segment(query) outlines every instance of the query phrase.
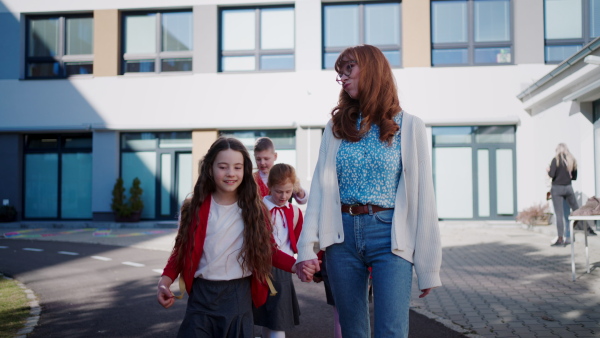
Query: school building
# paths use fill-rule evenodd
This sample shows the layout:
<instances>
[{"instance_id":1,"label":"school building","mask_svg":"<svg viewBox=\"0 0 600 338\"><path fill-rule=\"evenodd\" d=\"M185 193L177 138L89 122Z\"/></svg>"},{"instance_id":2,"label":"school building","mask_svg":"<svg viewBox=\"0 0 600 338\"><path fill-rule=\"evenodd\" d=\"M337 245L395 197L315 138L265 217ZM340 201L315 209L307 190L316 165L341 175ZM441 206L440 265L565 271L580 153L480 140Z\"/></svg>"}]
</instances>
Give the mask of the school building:
<instances>
[{"instance_id":1,"label":"school building","mask_svg":"<svg viewBox=\"0 0 600 338\"><path fill-rule=\"evenodd\" d=\"M581 204L600 190L600 0L453 0L353 1L323 0L77 0L43 1L0 0L0 200L17 208L20 220L112 220L111 193L116 179L122 176L128 189L135 176L142 181L145 220L173 220L183 198L190 193L197 174L197 164L213 141L222 133L240 138L251 149L256 137L269 136L275 141L280 161L295 165L304 186L309 189L323 131L340 92L332 65L344 47L365 43L380 47L393 67L403 109L424 119L428 129L439 218L446 220L513 220L520 209L544 202L549 186L546 171L558 143L565 142L579 162L579 178L572 183Z\"/></svg>"}]
</instances>

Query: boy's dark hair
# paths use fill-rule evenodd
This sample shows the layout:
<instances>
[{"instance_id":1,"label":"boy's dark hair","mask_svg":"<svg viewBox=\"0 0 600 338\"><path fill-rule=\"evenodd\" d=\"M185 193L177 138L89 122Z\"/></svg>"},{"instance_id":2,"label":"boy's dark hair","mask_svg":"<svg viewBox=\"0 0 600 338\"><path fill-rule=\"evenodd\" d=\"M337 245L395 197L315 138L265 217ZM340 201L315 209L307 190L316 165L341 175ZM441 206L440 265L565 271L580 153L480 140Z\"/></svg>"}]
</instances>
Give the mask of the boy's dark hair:
<instances>
[{"instance_id":1,"label":"boy's dark hair","mask_svg":"<svg viewBox=\"0 0 600 338\"><path fill-rule=\"evenodd\" d=\"M258 139L257 139L254 146L254 152L259 152L267 150L272 150L274 153L275 149L274 145L272 141L269 137L262 137Z\"/></svg>"}]
</instances>

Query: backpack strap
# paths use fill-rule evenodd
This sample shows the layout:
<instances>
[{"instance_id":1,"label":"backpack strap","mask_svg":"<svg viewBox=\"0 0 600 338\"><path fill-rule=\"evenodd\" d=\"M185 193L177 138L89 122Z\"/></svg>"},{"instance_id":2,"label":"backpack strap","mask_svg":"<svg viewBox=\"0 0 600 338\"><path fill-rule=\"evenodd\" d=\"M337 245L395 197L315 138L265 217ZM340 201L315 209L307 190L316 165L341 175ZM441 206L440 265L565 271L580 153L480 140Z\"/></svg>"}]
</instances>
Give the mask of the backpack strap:
<instances>
[{"instance_id":1,"label":"backpack strap","mask_svg":"<svg viewBox=\"0 0 600 338\"><path fill-rule=\"evenodd\" d=\"M298 207L292 204L293 214L293 229L295 229L297 225L299 218L300 211Z\"/></svg>"}]
</instances>

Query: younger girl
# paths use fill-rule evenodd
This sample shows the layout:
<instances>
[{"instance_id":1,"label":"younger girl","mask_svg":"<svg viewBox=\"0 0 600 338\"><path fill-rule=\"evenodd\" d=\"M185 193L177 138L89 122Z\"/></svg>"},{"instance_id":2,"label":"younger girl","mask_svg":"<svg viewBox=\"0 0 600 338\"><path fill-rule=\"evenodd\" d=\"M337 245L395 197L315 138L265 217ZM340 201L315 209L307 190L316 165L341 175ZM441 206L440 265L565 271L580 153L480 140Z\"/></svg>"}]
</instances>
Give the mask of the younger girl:
<instances>
[{"instance_id":1,"label":"younger girl","mask_svg":"<svg viewBox=\"0 0 600 338\"><path fill-rule=\"evenodd\" d=\"M157 295L158 301L165 308L172 306L175 300L169 288L178 275L183 279L189 297L185 316L178 333L178 337L253 337L252 303L258 307L266 301L268 288L267 279L271 270L271 262L279 268L294 273L294 258L277 249L272 239L268 212L260 200L257 186L252 177L252 162L246 149L240 141L232 138L219 138L213 143L200 164L199 176L194 188L193 197L182 206L181 221L173 250L159 282Z\"/></svg>"},{"instance_id":2,"label":"younger girl","mask_svg":"<svg viewBox=\"0 0 600 338\"><path fill-rule=\"evenodd\" d=\"M270 170L267 184L270 192L263 200L272 215L273 233L278 249L289 255L297 253L297 241L302 230L303 218L300 209L288 202L293 193L298 190L299 184L293 167L286 164L276 164ZM285 330L293 329L295 325L299 325L299 318L300 312L291 274L276 267L272 268L273 283L278 293L273 297L268 297L266 304L254 311L254 324L263 326L262 333L262 338L285 338Z\"/></svg>"}]
</instances>

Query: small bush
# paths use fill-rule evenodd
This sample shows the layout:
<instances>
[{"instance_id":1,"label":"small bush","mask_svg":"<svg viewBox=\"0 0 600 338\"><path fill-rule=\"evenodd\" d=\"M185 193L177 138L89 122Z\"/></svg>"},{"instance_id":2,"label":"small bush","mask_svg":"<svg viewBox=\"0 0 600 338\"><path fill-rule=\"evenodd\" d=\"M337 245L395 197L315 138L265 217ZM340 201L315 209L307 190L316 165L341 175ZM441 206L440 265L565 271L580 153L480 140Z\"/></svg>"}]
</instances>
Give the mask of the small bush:
<instances>
[{"instance_id":1,"label":"small bush","mask_svg":"<svg viewBox=\"0 0 600 338\"><path fill-rule=\"evenodd\" d=\"M552 215L550 212L549 205L546 203L539 203L532 206L523 210L517 215L516 220L525 224L532 225L538 221L543 220L547 220Z\"/></svg>"},{"instance_id":2,"label":"small bush","mask_svg":"<svg viewBox=\"0 0 600 338\"><path fill-rule=\"evenodd\" d=\"M128 201L125 195L126 188L124 187L122 178L117 179L112 192L113 197L112 200L111 209L120 217L129 217L134 212L141 212L144 206L141 196L143 191L140 186L141 182L137 177L133 181L132 186L129 191L129 197Z\"/></svg>"}]
</instances>

